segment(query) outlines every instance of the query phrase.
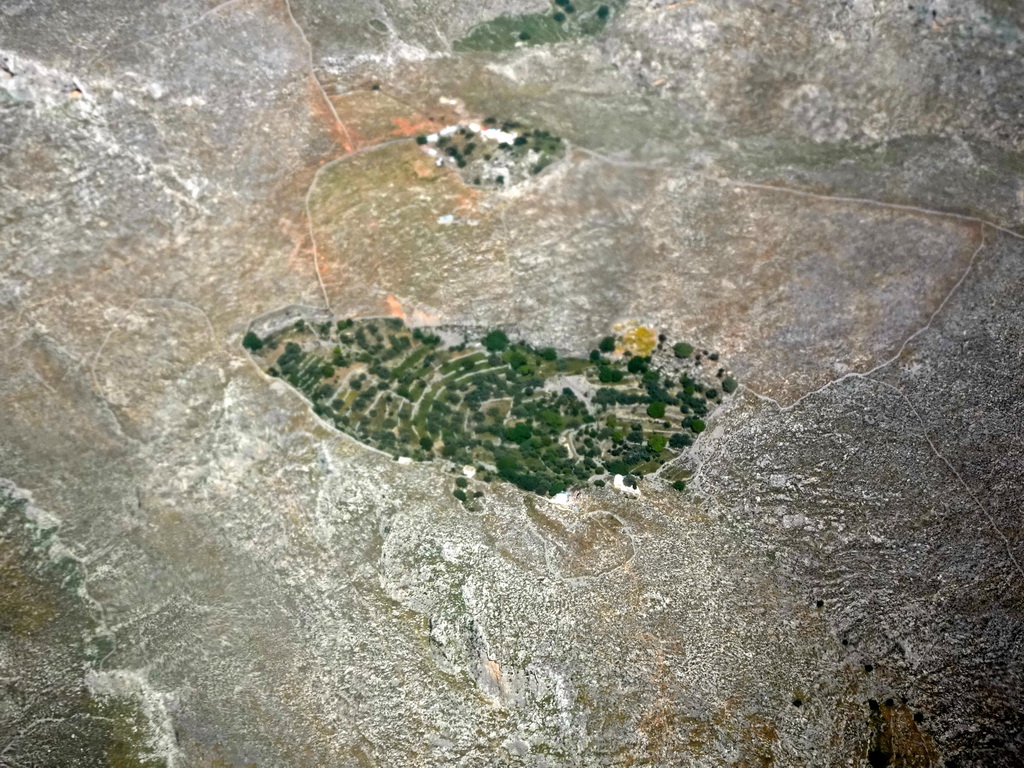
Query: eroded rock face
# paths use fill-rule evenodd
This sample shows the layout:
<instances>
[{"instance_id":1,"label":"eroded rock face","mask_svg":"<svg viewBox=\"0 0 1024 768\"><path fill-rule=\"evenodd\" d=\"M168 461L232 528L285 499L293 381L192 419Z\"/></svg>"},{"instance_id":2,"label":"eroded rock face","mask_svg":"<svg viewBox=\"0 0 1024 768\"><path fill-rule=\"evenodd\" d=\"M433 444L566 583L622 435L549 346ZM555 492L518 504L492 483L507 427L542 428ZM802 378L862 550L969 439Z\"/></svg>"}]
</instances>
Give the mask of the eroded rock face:
<instances>
[{"instance_id":1,"label":"eroded rock face","mask_svg":"<svg viewBox=\"0 0 1024 768\"><path fill-rule=\"evenodd\" d=\"M903 3L628 2L592 38L456 53L455 42L500 16L556 13L547 1L393 3L282 1L58 4L29 0L0 9L0 403L0 476L8 479L0 535L0 765L567 765L1014 766L1022 762L1022 705L1021 362L1024 203L1019 112L1021 9L1000 0ZM513 325L538 344L580 354L617 323L644 323L723 354L745 385L719 409L681 471L691 473L686 496L653 477L636 497L597 487L560 506L495 482L479 507L459 504L443 465L399 465L322 426L288 386L268 384L239 345L250 320L292 305L323 307L324 316L392 313L423 324ZM538 127L567 141L562 159L510 188L474 187L418 150L413 137L489 116Z\"/></svg>"}]
</instances>

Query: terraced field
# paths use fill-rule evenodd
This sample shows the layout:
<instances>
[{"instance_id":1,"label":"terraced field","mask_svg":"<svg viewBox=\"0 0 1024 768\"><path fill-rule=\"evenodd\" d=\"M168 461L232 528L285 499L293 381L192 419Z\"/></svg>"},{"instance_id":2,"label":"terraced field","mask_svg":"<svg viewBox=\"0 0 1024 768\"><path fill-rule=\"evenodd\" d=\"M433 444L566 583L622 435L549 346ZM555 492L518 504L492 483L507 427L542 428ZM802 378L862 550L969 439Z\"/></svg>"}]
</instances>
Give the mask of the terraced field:
<instances>
[{"instance_id":1,"label":"terraced field","mask_svg":"<svg viewBox=\"0 0 1024 768\"><path fill-rule=\"evenodd\" d=\"M522 341L512 342L503 331L468 328L414 328L395 318L374 318L313 325L301 320L262 339L250 331L243 342L266 373L284 379L312 402L315 413L362 442L394 456L420 460L440 459L475 467L482 480L504 479L530 492L552 495L587 483L604 484L607 475L625 475L627 480L654 471L687 449L705 428L705 416L738 385L717 362L718 355L679 343L669 347L662 335L649 358L629 353L627 339L606 336L587 358L562 357L552 348L538 349Z\"/></svg>"}]
</instances>

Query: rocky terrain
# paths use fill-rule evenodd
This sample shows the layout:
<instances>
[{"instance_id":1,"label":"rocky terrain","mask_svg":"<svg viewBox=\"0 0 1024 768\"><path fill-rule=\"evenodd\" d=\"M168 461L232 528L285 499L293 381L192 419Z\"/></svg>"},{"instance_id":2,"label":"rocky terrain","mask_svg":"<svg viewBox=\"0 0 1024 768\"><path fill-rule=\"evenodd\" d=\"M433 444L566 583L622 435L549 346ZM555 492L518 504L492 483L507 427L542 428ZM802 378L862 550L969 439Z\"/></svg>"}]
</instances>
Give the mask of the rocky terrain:
<instances>
[{"instance_id":1,"label":"rocky terrain","mask_svg":"<svg viewBox=\"0 0 1024 768\"><path fill-rule=\"evenodd\" d=\"M548 0L251 0L143 2L18 0L0 7L0 691L0 766L858 766L1012 767L1024 764L1024 533L1022 526L1024 363L1024 8L1007 0L690 0L598 4L582 1L564 29ZM241 344L253 320L294 304L339 317L393 315L414 326L510 327L536 345L581 358L611 328L643 324L722 355L740 382L685 459L686 494L656 476L640 481L638 497L595 486L562 507L499 481L478 506L460 503L440 462L401 465L326 426L286 382L269 383ZM557 158L510 184L474 184L415 139L491 117L562 138Z\"/></svg>"}]
</instances>

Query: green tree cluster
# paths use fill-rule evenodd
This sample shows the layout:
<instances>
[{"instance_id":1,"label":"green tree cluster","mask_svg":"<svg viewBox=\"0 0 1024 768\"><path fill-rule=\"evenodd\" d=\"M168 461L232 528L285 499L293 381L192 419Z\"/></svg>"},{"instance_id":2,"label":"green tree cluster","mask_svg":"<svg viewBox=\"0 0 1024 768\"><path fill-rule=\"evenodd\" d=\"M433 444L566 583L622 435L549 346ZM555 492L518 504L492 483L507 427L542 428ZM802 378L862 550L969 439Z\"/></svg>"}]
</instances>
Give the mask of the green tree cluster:
<instances>
[{"instance_id":1,"label":"green tree cluster","mask_svg":"<svg viewBox=\"0 0 1024 768\"><path fill-rule=\"evenodd\" d=\"M633 356L612 360L601 355L614 351L615 337L603 337L589 360L559 356L553 347L537 348L521 342L513 345L504 331L492 330L480 339L486 351L467 350L465 342L446 346L431 329L409 329L397 318L318 324L316 334L290 329L258 341L274 350L284 341L280 356L264 355L265 365L310 398L315 412L350 434L389 453L425 460L443 457L455 463L494 466L496 474L480 468L481 479L501 478L533 493L552 494L593 481L608 472L634 477L651 471L687 448L705 427L704 419L719 393L689 374L676 380L666 376L658 351L653 358ZM548 376L558 373L581 375L599 386L582 400L573 387L548 388ZM362 366L338 385L323 381L354 365ZM734 378L721 380L721 392L735 391ZM455 490L466 491L468 480L458 477Z\"/></svg>"},{"instance_id":2,"label":"green tree cluster","mask_svg":"<svg viewBox=\"0 0 1024 768\"><path fill-rule=\"evenodd\" d=\"M264 342L257 334L252 331L248 331L243 338L243 346L250 351L258 351L264 346Z\"/></svg>"}]
</instances>

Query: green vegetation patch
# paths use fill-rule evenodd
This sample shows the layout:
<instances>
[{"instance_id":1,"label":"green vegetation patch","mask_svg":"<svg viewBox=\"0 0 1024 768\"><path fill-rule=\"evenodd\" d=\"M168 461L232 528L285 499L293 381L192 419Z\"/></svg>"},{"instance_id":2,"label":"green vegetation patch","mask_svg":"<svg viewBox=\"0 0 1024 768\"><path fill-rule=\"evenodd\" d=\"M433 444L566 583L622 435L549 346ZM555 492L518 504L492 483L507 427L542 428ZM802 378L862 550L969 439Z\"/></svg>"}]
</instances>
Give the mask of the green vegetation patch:
<instances>
[{"instance_id":1,"label":"green vegetation patch","mask_svg":"<svg viewBox=\"0 0 1024 768\"><path fill-rule=\"evenodd\" d=\"M563 42L601 33L609 21L625 6L626 0L553 0L549 9L545 12L515 15L503 15L473 27L465 37L455 43L453 47L457 51L477 51L496 52L509 50L521 45L531 46Z\"/></svg>"},{"instance_id":2,"label":"green vegetation patch","mask_svg":"<svg viewBox=\"0 0 1024 768\"><path fill-rule=\"evenodd\" d=\"M561 138L541 128L530 128L515 121L501 121L493 117L487 117L480 123L468 123L450 126L437 133L418 136L416 140L437 162L457 170L465 182L476 186L493 187L510 186L542 171L565 154L565 145Z\"/></svg>"},{"instance_id":3,"label":"green vegetation patch","mask_svg":"<svg viewBox=\"0 0 1024 768\"><path fill-rule=\"evenodd\" d=\"M312 325L301 321L261 339L250 332L242 343L264 370L297 388L312 403L314 412L357 440L394 456L425 460L444 460L475 467L478 481L506 480L529 492L550 495L602 480L608 473L637 477L656 470L688 449L705 428L705 419L721 399L737 387L720 367L713 382L705 380L699 356L683 358L663 340L649 358L614 353L621 348L614 337L604 337L587 358L563 357L552 347L540 348L512 339L506 331L466 328L410 328L397 319L370 319ZM469 496L460 482L455 496Z\"/></svg>"}]
</instances>

